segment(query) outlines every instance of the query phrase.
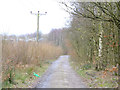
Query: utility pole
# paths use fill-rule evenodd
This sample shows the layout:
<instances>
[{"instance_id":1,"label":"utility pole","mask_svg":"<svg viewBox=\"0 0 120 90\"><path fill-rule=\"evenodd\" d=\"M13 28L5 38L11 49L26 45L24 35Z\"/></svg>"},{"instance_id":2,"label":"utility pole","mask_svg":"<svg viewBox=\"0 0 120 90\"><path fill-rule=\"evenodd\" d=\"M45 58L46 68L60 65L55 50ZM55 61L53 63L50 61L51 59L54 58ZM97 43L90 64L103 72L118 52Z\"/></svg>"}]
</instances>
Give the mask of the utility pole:
<instances>
[{"instance_id":1,"label":"utility pole","mask_svg":"<svg viewBox=\"0 0 120 90\"><path fill-rule=\"evenodd\" d=\"M46 12L42 14L38 12L40 11L37 12L39 13L34 13L31 11L30 13L37 16L37 34L36 39L38 43L39 39L39 16L42 15L46 15L48 13Z\"/></svg>"}]
</instances>

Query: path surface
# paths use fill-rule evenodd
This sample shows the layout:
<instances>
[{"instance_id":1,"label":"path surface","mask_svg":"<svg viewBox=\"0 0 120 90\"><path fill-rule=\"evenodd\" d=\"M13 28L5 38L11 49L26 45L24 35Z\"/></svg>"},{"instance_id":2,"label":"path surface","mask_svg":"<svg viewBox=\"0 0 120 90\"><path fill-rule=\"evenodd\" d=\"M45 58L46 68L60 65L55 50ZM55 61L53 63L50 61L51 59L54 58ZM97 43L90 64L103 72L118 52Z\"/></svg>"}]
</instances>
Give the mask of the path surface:
<instances>
[{"instance_id":1,"label":"path surface","mask_svg":"<svg viewBox=\"0 0 120 90\"><path fill-rule=\"evenodd\" d=\"M85 88L87 87L82 80L78 74L77 76L77 74L71 67L69 63L69 56L67 55L63 55L65 56L61 56L54 62L52 64L41 78L40 77L37 83L37 85L35 85L35 88Z\"/></svg>"}]
</instances>

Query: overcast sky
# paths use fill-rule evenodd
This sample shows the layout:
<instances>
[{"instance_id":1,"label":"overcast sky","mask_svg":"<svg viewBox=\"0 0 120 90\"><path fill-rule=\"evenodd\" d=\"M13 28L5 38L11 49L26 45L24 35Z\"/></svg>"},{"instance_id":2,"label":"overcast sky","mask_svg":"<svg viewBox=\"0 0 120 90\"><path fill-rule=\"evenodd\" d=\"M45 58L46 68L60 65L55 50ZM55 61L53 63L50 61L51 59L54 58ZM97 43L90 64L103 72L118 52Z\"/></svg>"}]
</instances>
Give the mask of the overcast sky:
<instances>
[{"instance_id":1,"label":"overcast sky","mask_svg":"<svg viewBox=\"0 0 120 90\"><path fill-rule=\"evenodd\" d=\"M41 15L39 20L40 20L39 24L40 30L43 34L49 33L52 28L60 28L65 27L65 23L69 20L69 14L60 8L56 0L1 0L0 3L0 33L3 32L3 33L12 34L20 35L21 34L32 33L36 31L37 29L37 16L30 14L30 11L33 11L33 13L37 13L38 9L41 13L47 12L47 14L42 16Z\"/></svg>"}]
</instances>

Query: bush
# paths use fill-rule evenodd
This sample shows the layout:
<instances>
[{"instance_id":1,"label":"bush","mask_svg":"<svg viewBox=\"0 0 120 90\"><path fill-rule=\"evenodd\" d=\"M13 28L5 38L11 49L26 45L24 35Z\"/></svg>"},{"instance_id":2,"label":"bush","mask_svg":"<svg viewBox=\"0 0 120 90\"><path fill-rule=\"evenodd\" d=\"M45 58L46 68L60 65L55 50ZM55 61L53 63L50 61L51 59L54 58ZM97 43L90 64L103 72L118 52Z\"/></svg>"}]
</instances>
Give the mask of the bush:
<instances>
[{"instance_id":1,"label":"bush","mask_svg":"<svg viewBox=\"0 0 120 90\"><path fill-rule=\"evenodd\" d=\"M2 74L3 78L2 82L7 82L7 84L10 83L12 84L14 81L14 76L15 76L14 74L15 70L19 68L23 68L23 69L32 65L32 66L36 65L38 66L42 66L45 61L49 59L54 59L58 57L62 54L62 49L60 47L56 46L53 44L49 42L39 42L41 43L33 42L27 42L21 41L17 42L13 41L9 41L3 40L3 45L2 49L3 49L2 51L3 55L2 60L3 58L2 67L2 72L3 70ZM32 68L28 68L30 69L26 72L30 75L33 70L33 67ZM23 80L22 80L24 84L24 79L25 78L22 78Z\"/></svg>"}]
</instances>

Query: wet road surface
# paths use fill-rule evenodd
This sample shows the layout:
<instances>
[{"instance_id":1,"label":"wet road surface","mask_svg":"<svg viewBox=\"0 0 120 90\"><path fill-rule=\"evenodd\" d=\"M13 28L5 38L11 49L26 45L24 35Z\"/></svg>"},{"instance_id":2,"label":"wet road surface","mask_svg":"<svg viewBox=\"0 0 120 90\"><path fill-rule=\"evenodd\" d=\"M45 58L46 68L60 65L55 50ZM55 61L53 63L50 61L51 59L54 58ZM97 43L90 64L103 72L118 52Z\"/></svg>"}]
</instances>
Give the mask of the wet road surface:
<instances>
[{"instance_id":1,"label":"wet road surface","mask_svg":"<svg viewBox=\"0 0 120 90\"><path fill-rule=\"evenodd\" d=\"M87 87L80 77L72 68L69 63L69 56L67 55L63 55L65 56L60 56L57 60L52 63L52 64L41 78L40 77L37 83L37 85L35 85L35 88L85 88Z\"/></svg>"}]
</instances>

